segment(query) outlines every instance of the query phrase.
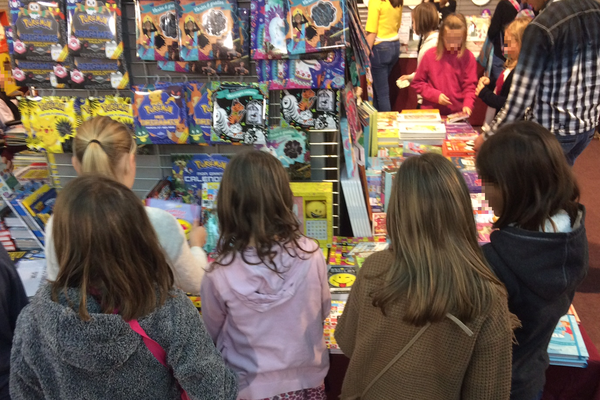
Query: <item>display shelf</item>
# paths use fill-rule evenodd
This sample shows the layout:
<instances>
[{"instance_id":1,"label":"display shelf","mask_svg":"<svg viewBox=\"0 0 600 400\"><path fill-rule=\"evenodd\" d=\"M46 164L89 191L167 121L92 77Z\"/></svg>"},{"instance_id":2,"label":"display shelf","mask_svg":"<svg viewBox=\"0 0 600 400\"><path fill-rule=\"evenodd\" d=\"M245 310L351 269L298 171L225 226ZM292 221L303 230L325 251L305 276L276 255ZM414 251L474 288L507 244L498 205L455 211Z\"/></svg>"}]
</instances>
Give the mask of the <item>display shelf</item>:
<instances>
[{"instance_id":1,"label":"display shelf","mask_svg":"<svg viewBox=\"0 0 600 400\"><path fill-rule=\"evenodd\" d=\"M209 82L214 81L257 82L255 62L251 60L249 69L252 75L244 76L229 76L211 77L195 73L164 72L158 69L156 61L146 61L138 59L135 48L136 40L135 3L131 0L123 0L123 32L125 49L124 53L132 85L145 84L152 84L159 81L176 83L190 81ZM137 172L133 190L139 198L144 198L147 193L161 178L171 175L171 153L214 153L233 155L247 148L242 145L220 145L208 146L186 145L145 145L137 158ZM311 155L311 182L333 182L333 215L334 235L338 235L339 207L340 134L338 130L316 130L308 132ZM47 157L55 186L59 188L77 176L71 164L71 154L54 154ZM121 96L132 95L130 90L43 89L39 88L39 93L43 96L55 95L96 96L117 94ZM269 126L277 126L280 122L280 91L269 91ZM250 9L250 1L242 0L237 2L239 7Z\"/></svg>"}]
</instances>

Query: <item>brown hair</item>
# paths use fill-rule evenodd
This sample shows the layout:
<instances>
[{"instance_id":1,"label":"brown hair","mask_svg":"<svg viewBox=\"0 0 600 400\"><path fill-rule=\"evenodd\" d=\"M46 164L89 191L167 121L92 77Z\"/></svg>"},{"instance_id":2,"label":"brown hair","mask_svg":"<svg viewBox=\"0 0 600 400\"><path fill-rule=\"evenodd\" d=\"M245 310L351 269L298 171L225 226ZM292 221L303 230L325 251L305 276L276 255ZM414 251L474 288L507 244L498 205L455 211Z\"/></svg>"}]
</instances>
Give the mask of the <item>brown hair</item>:
<instances>
[{"instance_id":1,"label":"brown hair","mask_svg":"<svg viewBox=\"0 0 600 400\"><path fill-rule=\"evenodd\" d=\"M67 288L77 288L80 292L78 311L83 320L91 319L87 310L87 295L93 295L97 297L103 313L112 314L116 309L125 320L140 319L165 302L174 282L173 274L142 204L130 189L112 179L95 175L86 175L70 181L59 194L54 211L53 235L59 267L59 272L56 281L52 282L52 299L57 302L61 292L67 295Z\"/></svg>"},{"instance_id":2,"label":"brown hair","mask_svg":"<svg viewBox=\"0 0 600 400\"><path fill-rule=\"evenodd\" d=\"M463 321L467 322L488 311L495 298L504 291L503 286L488 267L478 243L470 196L463 178L451 162L439 154L429 153L407 159L399 168L393 184L387 219L387 229L394 261L387 273L385 285L372 294L373 306L381 308L383 312L390 303L405 297L408 307L403 318L406 322L419 326L444 319L449 312Z\"/></svg>"},{"instance_id":3,"label":"brown hair","mask_svg":"<svg viewBox=\"0 0 600 400\"><path fill-rule=\"evenodd\" d=\"M437 47L437 55L436 59L440 61L445 51L444 39L446 35L446 29L462 29L463 32L462 45L457 57L460 58L462 57L466 49L467 28L466 19L462 14L458 13L454 13L447 16L442 22L439 33L439 37Z\"/></svg>"},{"instance_id":4,"label":"brown hair","mask_svg":"<svg viewBox=\"0 0 600 400\"><path fill-rule=\"evenodd\" d=\"M532 20L530 17L519 17L512 22L506 27L505 32L507 33L515 39L520 49L522 45L522 38L525 30L528 25ZM505 64L505 68L513 69L517 65L518 57L515 59L507 59Z\"/></svg>"},{"instance_id":5,"label":"brown hair","mask_svg":"<svg viewBox=\"0 0 600 400\"><path fill-rule=\"evenodd\" d=\"M274 249L277 245L293 256L299 256L298 251L310 253L299 245L298 241L302 236L298 220L293 212L293 197L287 174L280 161L266 152L250 150L237 155L227 164L217 197L217 210L220 235L216 250L218 254L215 264L223 266L229 265L235 260L237 253L241 253L242 260L250 265L243 252L250 246L255 247L260 262L275 272L281 272L274 260L277 253Z\"/></svg>"},{"instance_id":6,"label":"brown hair","mask_svg":"<svg viewBox=\"0 0 600 400\"><path fill-rule=\"evenodd\" d=\"M416 6L413 11L412 14L414 22L415 33L418 35L423 35L433 31L437 30L439 25L439 14L434 4L430 2L422 3Z\"/></svg>"},{"instance_id":7,"label":"brown hair","mask_svg":"<svg viewBox=\"0 0 600 400\"><path fill-rule=\"evenodd\" d=\"M394 9L395 8L402 7L403 5L403 0L388 0Z\"/></svg>"},{"instance_id":8,"label":"brown hair","mask_svg":"<svg viewBox=\"0 0 600 400\"><path fill-rule=\"evenodd\" d=\"M545 226L547 220L561 210L567 211L573 221L578 213L579 188L573 173L566 160L562 148L555 136L542 126L530 121L523 121L506 125L500 129L483 144L477 156L476 163L478 171L484 183L497 185L503 200L503 209L494 226L501 229L513 224L523 229L537 231Z\"/></svg>"},{"instance_id":9,"label":"brown hair","mask_svg":"<svg viewBox=\"0 0 600 400\"><path fill-rule=\"evenodd\" d=\"M119 182L121 173L120 166L123 161L123 156L127 154L132 154L136 152L136 145L134 137L132 133L125 125L106 116L97 116L82 123L78 130L73 142L73 153L77 158L81 165L82 173L93 173L109 177Z\"/></svg>"}]
</instances>

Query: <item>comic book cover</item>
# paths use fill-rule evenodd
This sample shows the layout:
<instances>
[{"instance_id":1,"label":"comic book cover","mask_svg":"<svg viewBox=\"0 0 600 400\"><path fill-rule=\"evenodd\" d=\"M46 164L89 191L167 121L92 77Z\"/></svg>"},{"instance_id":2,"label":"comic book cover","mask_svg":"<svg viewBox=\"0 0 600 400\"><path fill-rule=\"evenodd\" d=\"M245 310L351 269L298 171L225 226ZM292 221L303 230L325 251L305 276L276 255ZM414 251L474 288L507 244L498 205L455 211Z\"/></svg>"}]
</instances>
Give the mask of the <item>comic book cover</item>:
<instances>
[{"instance_id":1,"label":"comic book cover","mask_svg":"<svg viewBox=\"0 0 600 400\"><path fill-rule=\"evenodd\" d=\"M122 60L95 59L75 57L73 66L70 72L70 76L69 83L71 88L84 89L92 88L101 89L125 89L129 87L129 75L125 66Z\"/></svg>"},{"instance_id":2,"label":"comic book cover","mask_svg":"<svg viewBox=\"0 0 600 400\"><path fill-rule=\"evenodd\" d=\"M317 52L332 48L345 47L345 2L341 0L326 1L322 0L287 0L289 4L288 20L289 30L287 35L288 49L289 53L295 55L300 54Z\"/></svg>"},{"instance_id":3,"label":"comic book cover","mask_svg":"<svg viewBox=\"0 0 600 400\"><path fill-rule=\"evenodd\" d=\"M190 143L205 145L210 144L211 133L212 111L212 98L211 93L206 83L189 82L185 85L188 110L188 116L190 132Z\"/></svg>"},{"instance_id":4,"label":"comic book cover","mask_svg":"<svg viewBox=\"0 0 600 400\"><path fill-rule=\"evenodd\" d=\"M123 57L121 0L70 0L67 4L68 44L69 51L73 56L90 58L109 59L115 60Z\"/></svg>"},{"instance_id":5,"label":"comic book cover","mask_svg":"<svg viewBox=\"0 0 600 400\"><path fill-rule=\"evenodd\" d=\"M316 90L308 89L290 89L284 91L284 95L281 101L281 112L282 120L289 125L304 129L339 129L339 91L331 89L320 89Z\"/></svg>"},{"instance_id":6,"label":"comic book cover","mask_svg":"<svg viewBox=\"0 0 600 400\"><path fill-rule=\"evenodd\" d=\"M68 87L69 79L69 62L60 63L53 61L36 61L15 59L12 74L17 85L22 86L32 86L44 88L64 88Z\"/></svg>"},{"instance_id":7,"label":"comic book cover","mask_svg":"<svg viewBox=\"0 0 600 400\"><path fill-rule=\"evenodd\" d=\"M173 1L156 0L156 1L141 0L136 2L137 40L137 52L139 57L144 60L180 60L178 20L179 8L177 2Z\"/></svg>"},{"instance_id":8,"label":"comic book cover","mask_svg":"<svg viewBox=\"0 0 600 400\"><path fill-rule=\"evenodd\" d=\"M311 175L310 153L309 144L306 132L300 131L293 128L280 128L270 129L265 145L256 145L257 149L270 153L280 161L288 173L290 180L303 180L310 179Z\"/></svg>"},{"instance_id":9,"label":"comic book cover","mask_svg":"<svg viewBox=\"0 0 600 400\"><path fill-rule=\"evenodd\" d=\"M11 25L9 34L7 35L9 46L12 50L13 59L63 62L68 58L66 23L61 1L46 1L40 2L28 0L10 0Z\"/></svg>"},{"instance_id":10,"label":"comic book cover","mask_svg":"<svg viewBox=\"0 0 600 400\"><path fill-rule=\"evenodd\" d=\"M141 144L184 144L189 142L188 113L184 93L184 88L182 84L161 84L157 85L140 85L134 87L134 102L133 107L135 132L137 142Z\"/></svg>"},{"instance_id":11,"label":"comic book cover","mask_svg":"<svg viewBox=\"0 0 600 400\"><path fill-rule=\"evenodd\" d=\"M265 85L251 83L247 84L212 82L213 110L213 119L211 137L211 143L230 143L265 144L267 134L268 114L268 91Z\"/></svg>"},{"instance_id":12,"label":"comic book cover","mask_svg":"<svg viewBox=\"0 0 600 400\"><path fill-rule=\"evenodd\" d=\"M181 34L181 57L183 61L194 61L238 58L242 56L242 50L237 13L237 3L223 0L206 0L202 1L190 0L181 0L182 15L179 21Z\"/></svg>"}]
</instances>

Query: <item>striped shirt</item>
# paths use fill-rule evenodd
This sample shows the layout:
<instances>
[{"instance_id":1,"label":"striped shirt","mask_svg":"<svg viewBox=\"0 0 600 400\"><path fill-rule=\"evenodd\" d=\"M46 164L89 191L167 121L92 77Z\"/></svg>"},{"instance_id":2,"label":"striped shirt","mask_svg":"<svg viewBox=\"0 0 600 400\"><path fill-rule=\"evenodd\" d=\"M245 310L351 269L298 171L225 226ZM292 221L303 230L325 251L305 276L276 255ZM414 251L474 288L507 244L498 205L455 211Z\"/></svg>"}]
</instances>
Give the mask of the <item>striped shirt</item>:
<instances>
[{"instance_id":1,"label":"striped shirt","mask_svg":"<svg viewBox=\"0 0 600 400\"><path fill-rule=\"evenodd\" d=\"M498 114L491 126L491 135L504 124L525 118L536 122L548 129L556 135L565 136L587 132L594 129L598 124L600 112L600 3L595 0L550 0L544 10L529 24L524 33L520 55L515 71L510 92L505 106Z\"/></svg>"}]
</instances>

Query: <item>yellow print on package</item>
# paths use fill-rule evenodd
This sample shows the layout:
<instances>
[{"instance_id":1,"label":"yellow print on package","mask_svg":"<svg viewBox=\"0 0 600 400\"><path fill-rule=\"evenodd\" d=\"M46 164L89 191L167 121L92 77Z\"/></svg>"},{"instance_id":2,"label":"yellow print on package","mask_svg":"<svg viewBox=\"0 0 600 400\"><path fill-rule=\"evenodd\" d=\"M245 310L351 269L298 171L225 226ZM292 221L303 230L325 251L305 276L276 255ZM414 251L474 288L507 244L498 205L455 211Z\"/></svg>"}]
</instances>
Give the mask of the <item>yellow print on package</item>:
<instances>
[{"instance_id":1,"label":"yellow print on package","mask_svg":"<svg viewBox=\"0 0 600 400\"><path fill-rule=\"evenodd\" d=\"M44 150L51 153L63 153L63 148L62 144L74 136L78 123L77 114L75 108L76 98L66 97L49 96L43 98L35 103L32 107L32 111L30 123L31 130L37 141L34 146L36 150Z\"/></svg>"}]
</instances>

